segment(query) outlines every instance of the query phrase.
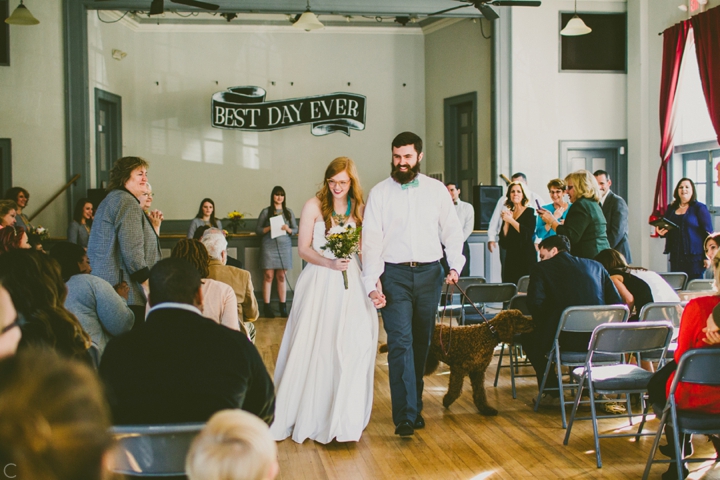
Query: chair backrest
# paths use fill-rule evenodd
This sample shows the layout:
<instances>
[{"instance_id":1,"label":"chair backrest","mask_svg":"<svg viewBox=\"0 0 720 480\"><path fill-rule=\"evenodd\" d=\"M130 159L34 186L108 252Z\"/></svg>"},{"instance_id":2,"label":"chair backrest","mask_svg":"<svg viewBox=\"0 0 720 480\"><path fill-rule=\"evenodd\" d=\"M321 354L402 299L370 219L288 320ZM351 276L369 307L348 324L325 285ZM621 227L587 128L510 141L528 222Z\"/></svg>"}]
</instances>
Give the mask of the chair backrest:
<instances>
[{"instance_id":1,"label":"chair backrest","mask_svg":"<svg viewBox=\"0 0 720 480\"><path fill-rule=\"evenodd\" d=\"M517 288L515 284L509 283L491 284L485 283L487 284L480 284L472 285L467 288L466 293L472 303L491 303L508 302L517 294Z\"/></svg>"},{"instance_id":2,"label":"chair backrest","mask_svg":"<svg viewBox=\"0 0 720 480\"><path fill-rule=\"evenodd\" d=\"M520 277L517 283L517 289L518 293L527 293L530 279L529 275L525 275L525 276Z\"/></svg>"},{"instance_id":3,"label":"chair backrest","mask_svg":"<svg viewBox=\"0 0 720 480\"><path fill-rule=\"evenodd\" d=\"M682 302L674 302L670 303L649 303L643 306L639 314L639 321L643 322L648 321L652 321L667 320L671 322L675 328L679 328L684 306Z\"/></svg>"},{"instance_id":4,"label":"chair backrest","mask_svg":"<svg viewBox=\"0 0 720 480\"><path fill-rule=\"evenodd\" d=\"M467 290L468 287L472 285L482 284L486 284L486 279L481 276L477 276L473 277L460 277L458 280L457 285L464 290Z\"/></svg>"},{"instance_id":5,"label":"chair backrest","mask_svg":"<svg viewBox=\"0 0 720 480\"><path fill-rule=\"evenodd\" d=\"M691 291L712 291L714 288L714 280L708 279L693 279L688 282L684 290Z\"/></svg>"},{"instance_id":6,"label":"chair backrest","mask_svg":"<svg viewBox=\"0 0 720 480\"><path fill-rule=\"evenodd\" d=\"M531 316L527 303L527 295L521 294L517 294L510 300L509 304L508 309L515 309L520 310L522 314L527 316Z\"/></svg>"},{"instance_id":7,"label":"chair backrest","mask_svg":"<svg viewBox=\"0 0 720 480\"><path fill-rule=\"evenodd\" d=\"M675 376L671 385L670 394L673 395L679 382L709 385L720 385L720 349L716 348L701 348L687 351L682 356L678 365Z\"/></svg>"},{"instance_id":8,"label":"chair backrest","mask_svg":"<svg viewBox=\"0 0 720 480\"><path fill-rule=\"evenodd\" d=\"M593 332L598 325L605 323L621 323L626 322L629 316L629 308L625 305L600 305L596 306L579 306L569 307L563 311L558 326L556 339L561 331L572 332L583 332L588 333Z\"/></svg>"},{"instance_id":9,"label":"chair backrest","mask_svg":"<svg viewBox=\"0 0 720 480\"><path fill-rule=\"evenodd\" d=\"M673 324L668 321L650 321L646 322L618 323L610 323L598 325L594 330L590 341L589 352L596 352L614 354L637 352L641 353L666 348L670 343L673 333Z\"/></svg>"},{"instance_id":10,"label":"chair backrest","mask_svg":"<svg viewBox=\"0 0 720 480\"><path fill-rule=\"evenodd\" d=\"M685 284L687 281L687 274L683 272L658 272L659 275L673 288L677 291L684 289Z\"/></svg>"},{"instance_id":11,"label":"chair backrest","mask_svg":"<svg viewBox=\"0 0 720 480\"><path fill-rule=\"evenodd\" d=\"M148 425L117 426L111 428L111 433L118 442L114 451L114 464L112 470L117 473L128 475L153 477L158 476L183 475L185 471L185 459L192 442L205 425L204 423L187 423L185 424Z\"/></svg>"}]
</instances>

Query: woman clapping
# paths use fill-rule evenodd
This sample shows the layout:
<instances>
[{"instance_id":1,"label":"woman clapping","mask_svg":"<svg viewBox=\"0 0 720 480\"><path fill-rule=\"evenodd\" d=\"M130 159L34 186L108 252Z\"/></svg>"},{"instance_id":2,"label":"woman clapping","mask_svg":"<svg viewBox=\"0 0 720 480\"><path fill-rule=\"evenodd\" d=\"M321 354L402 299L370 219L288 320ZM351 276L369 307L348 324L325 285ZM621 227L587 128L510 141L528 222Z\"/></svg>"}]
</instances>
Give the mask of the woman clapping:
<instances>
[{"instance_id":1,"label":"woman clapping","mask_svg":"<svg viewBox=\"0 0 720 480\"><path fill-rule=\"evenodd\" d=\"M512 283L516 284L520 277L528 275L533 264L537 262L537 255L533 243L533 236L535 228L535 214L534 209L528 206L529 200L522 183L518 182L509 183L507 193L505 207L501 213L503 224L499 238L500 245L507 251L502 270L502 282L507 283Z\"/></svg>"}]
</instances>

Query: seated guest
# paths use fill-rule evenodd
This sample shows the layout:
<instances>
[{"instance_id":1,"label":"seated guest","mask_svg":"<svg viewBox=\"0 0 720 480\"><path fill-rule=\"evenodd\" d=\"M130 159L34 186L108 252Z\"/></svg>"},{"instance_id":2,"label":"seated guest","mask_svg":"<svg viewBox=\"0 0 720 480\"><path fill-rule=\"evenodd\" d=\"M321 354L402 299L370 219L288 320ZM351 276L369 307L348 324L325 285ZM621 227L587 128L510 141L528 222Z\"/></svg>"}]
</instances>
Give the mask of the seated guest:
<instances>
[{"instance_id":1,"label":"seated guest","mask_svg":"<svg viewBox=\"0 0 720 480\"><path fill-rule=\"evenodd\" d=\"M89 335L85 332L75 316L64 307L67 292L58 262L43 253L32 250L12 250L0 256L0 282L7 290L18 313L24 320L21 325L22 337L19 346L20 350L34 344L54 348L60 354L92 364L88 351L91 341Z\"/></svg>"},{"instance_id":2,"label":"seated guest","mask_svg":"<svg viewBox=\"0 0 720 480\"><path fill-rule=\"evenodd\" d=\"M564 236L559 234L545 239L539 244L540 263L536 264L530 275L527 298L527 303L535 325L534 331L522 335L521 340L528 359L534 368L540 386L547 364L546 354L551 350L562 313L567 307L575 306L620 304L622 300L607 272L599 262L571 255L569 240ZM559 338L561 349L566 351L587 352L591 333L571 333L563 332ZM557 376L549 375L546 386L550 388L557 388ZM551 391L544 395L551 397L560 396L558 391Z\"/></svg>"},{"instance_id":3,"label":"seated guest","mask_svg":"<svg viewBox=\"0 0 720 480\"><path fill-rule=\"evenodd\" d=\"M706 256L704 263L706 270L703 278L708 279L713 279L714 277L713 260L720 246L720 233L714 233L708 235L705 240L703 247Z\"/></svg>"},{"instance_id":4,"label":"seated guest","mask_svg":"<svg viewBox=\"0 0 720 480\"><path fill-rule=\"evenodd\" d=\"M0 254L17 249L30 249L31 246L28 240L28 236L23 227L9 226L4 228L0 229Z\"/></svg>"},{"instance_id":5,"label":"seated guest","mask_svg":"<svg viewBox=\"0 0 720 480\"><path fill-rule=\"evenodd\" d=\"M201 201L197 215L191 222L187 236L189 238L195 238L194 234L197 229L203 226L214 228L222 229L222 224L220 220L216 218L215 211L215 205L213 200L209 198L206 198Z\"/></svg>"},{"instance_id":6,"label":"seated guest","mask_svg":"<svg viewBox=\"0 0 720 480\"><path fill-rule=\"evenodd\" d=\"M20 325L18 316L9 294L6 289L0 286L0 359L14 355L21 337Z\"/></svg>"},{"instance_id":7,"label":"seated guest","mask_svg":"<svg viewBox=\"0 0 720 480\"><path fill-rule=\"evenodd\" d=\"M141 203L141 207L143 211L152 224L153 228L158 236L160 235L160 228L164 217L161 211L157 210L151 210L152 203L154 198L154 194L152 191L152 187L148 182L146 185L146 189L141 195L139 199Z\"/></svg>"},{"instance_id":8,"label":"seated guest","mask_svg":"<svg viewBox=\"0 0 720 480\"><path fill-rule=\"evenodd\" d=\"M193 442L186 460L186 470L189 480L272 480L277 476L279 469L277 458L277 446L270 433L268 426L256 417L241 410L224 410L213 415L201 432Z\"/></svg>"},{"instance_id":9,"label":"seated guest","mask_svg":"<svg viewBox=\"0 0 720 480\"><path fill-rule=\"evenodd\" d=\"M50 256L60 263L62 277L66 284L68 293L65 302L65 307L77 317L84 330L90 335L97 365L106 345L111 338L131 330L134 323L134 315L132 311L127 305L127 299L129 288L126 282L122 282L114 287L104 280L90 274L92 270L85 250L82 246L68 242L58 242L51 249Z\"/></svg>"},{"instance_id":10,"label":"seated guest","mask_svg":"<svg viewBox=\"0 0 720 480\"><path fill-rule=\"evenodd\" d=\"M190 239L182 239L176 244L171 253L171 257L184 259L194 266L200 274L202 279L203 302L202 315L233 330L241 330L240 325L236 298L232 288L226 284L209 278L209 271L208 267L209 259L207 250L203 244L196 240Z\"/></svg>"},{"instance_id":11,"label":"seated guest","mask_svg":"<svg viewBox=\"0 0 720 480\"><path fill-rule=\"evenodd\" d=\"M209 268L209 277L230 285L234 291L237 299L238 311L238 316L249 332L252 341L255 337L255 329L253 323L259 316L259 311L249 271L226 265L227 255L227 240L220 229L208 229L200 240L206 247L210 257Z\"/></svg>"},{"instance_id":12,"label":"seated guest","mask_svg":"<svg viewBox=\"0 0 720 480\"><path fill-rule=\"evenodd\" d=\"M202 225L196 229L193 235L193 239L200 241L206 231L213 227L208 226L206 225ZM226 255L227 261L227 265L238 268L242 269L243 265L241 261L230 256L231 255ZM226 234L225 230L219 229L223 235L227 235Z\"/></svg>"},{"instance_id":13,"label":"seated guest","mask_svg":"<svg viewBox=\"0 0 720 480\"><path fill-rule=\"evenodd\" d=\"M720 294L691 299L684 310L681 320L677 346L674 355L674 359L653 375L648 386L650 401L654 406L664 407L667 399L677 366L683 354L690 350L700 348L717 348L720 344ZM720 387L695 384L679 383L675 393L678 410L695 410L703 413L720 414ZM660 452L672 458L676 457L671 425L665 425L665 431L668 441L668 445L660 447ZM720 255L715 255L713 262L716 287L720 282ZM668 480L677 478L676 464L670 464L668 471L663 474L662 479ZM692 445L690 435L684 439L686 456L692 455ZM711 439L720 460L720 437L711 435ZM685 465L682 470L687 474Z\"/></svg>"},{"instance_id":14,"label":"seated guest","mask_svg":"<svg viewBox=\"0 0 720 480\"><path fill-rule=\"evenodd\" d=\"M15 225L22 227L27 231L32 227L28 217L23 212L29 202L30 195L28 191L21 187L12 187L6 191L5 198L6 199L15 203L16 217L16 221Z\"/></svg>"},{"instance_id":15,"label":"seated guest","mask_svg":"<svg viewBox=\"0 0 720 480\"><path fill-rule=\"evenodd\" d=\"M643 306L652 302L680 302L680 298L674 289L656 272L637 267L630 267L621 253L613 249L602 250L594 259L602 264L608 272L624 303L629 307L631 314L630 321L636 321Z\"/></svg>"},{"instance_id":16,"label":"seated guest","mask_svg":"<svg viewBox=\"0 0 720 480\"><path fill-rule=\"evenodd\" d=\"M0 200L0 227L12 226L16 225L17 221L17 205L14 201L10 200Z\"/></svg>"},{"instance_id":17,"label":"seated guest","mask_svg":"<svg viewBox=\"0 0 720 480\"><path fill-rule=\"evenodd\" d=\"M540 207L549 212L558 220L559 224L563 223L571 204L564 200L566 188L565 182L561 179L557 178L550 181L547 185L552 203ZM557 233L547 224L543 221L542 217L538 215L536 221L535 242L539 243L544 239Z\"/></svg>"},{"instance_id":18,"label":"seated guest","mask_svg":"<svg viewBox=\"0 0 720 480\"><path fill-rule=\"evenodd\" d=\"M93 219L93 204L86 198L80 198L76 203L73 214L73 219L70 223L67 230L67 241L81 246L87 248L91 228Z\"/></svg>"},{"instance_id":19,"label":"seated guest","mask_svg":"<svg viewBox=\"0 0 720 480\"><path fill-rule=\"evenodd\" d=\"M203 316L200 309L203 304L202 281L200 274L189 262L174 257L159 261L151 270L149 281L149 302L152 307L143 327L111 340L107 346L100 365L99 373L106 383L115 424L143 424L189 422L206 422L217 410L240 408L256 415L269 424L273 421L275 399L273 383L257 350L241 332L230 330Z\"/></svg>"},{"instance_id":20,"label":"seated guest","mask_svg":"<svg viewBox=\"0 0 720 480\"><path fill-rule=\"evenodd\" d=\"M52 351L30 349L0 362L0 454L1 478L48 480L99 480L109 478L103 466L114 441L110 433L110 414L100 382L94 372L86 366L60 357Z\"/></svg>"}]
</instances>

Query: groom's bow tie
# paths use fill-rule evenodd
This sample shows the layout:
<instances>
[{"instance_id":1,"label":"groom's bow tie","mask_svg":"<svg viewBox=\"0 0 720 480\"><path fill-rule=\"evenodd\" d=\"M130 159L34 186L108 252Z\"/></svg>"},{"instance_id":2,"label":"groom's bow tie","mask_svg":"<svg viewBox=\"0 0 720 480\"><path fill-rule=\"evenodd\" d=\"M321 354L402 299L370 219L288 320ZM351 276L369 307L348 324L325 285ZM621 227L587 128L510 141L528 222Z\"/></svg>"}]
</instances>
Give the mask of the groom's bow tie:
<instances>
[{"instance_id":1,"label":"groom's bow tie","mask_svg":"<svg viewBox=\"0 0 720 480\"><path fill-rule=\"evenodd\" d=\"M418 178L416 178L410 182L407 183L402 185L402 189L405 190L409 188L415 188L419 186L419 182Z\"/></svg>"}]
</instances>

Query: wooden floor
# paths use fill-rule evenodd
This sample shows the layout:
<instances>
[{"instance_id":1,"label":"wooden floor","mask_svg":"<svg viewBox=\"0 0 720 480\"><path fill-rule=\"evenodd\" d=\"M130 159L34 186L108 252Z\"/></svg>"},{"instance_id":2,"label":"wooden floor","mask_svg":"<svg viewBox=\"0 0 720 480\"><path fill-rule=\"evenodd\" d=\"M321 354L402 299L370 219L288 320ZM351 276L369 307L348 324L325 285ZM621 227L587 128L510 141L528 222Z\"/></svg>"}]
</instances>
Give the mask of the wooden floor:
<instances>
[{"instance_id":1,"label":"wooden floor","mask_svg":"<svg viewBox=\"0 0 720 480\"><path fill-rule=\"evenodd\" d=\"M447 389L448 371L444 365L432 376L426 377L423 413L427 426L408 439L395 436L392 420L386 354L378 354L376 359L374 403L371 420L360 441L356 443L333 443L325 445L308 440L298 445L290 439L278 443L281 479L469 479L564 478L641 478L653 437L644 437L636 444L633 439L614 438L600 440L604 468L596 469L591 422L587 421L576 423L568 446L562 446L565 430L561 428L559 409L542 409L536 414L532 408L532 397L537 393L535 378L521 378L516 380L518 399L512 400L509 372L503 368L498 387L492 388L496 361L488 369L486 381L489 403L501 411L497 417L484 417L478 414L472 402L469 380L465 385L461 398L447 410L442 405L442 398ZM257 320L257 346L272 376L286 319ZM707 463L691 465L691 478L720 478L720 464ZM694 440L696 455L712 456L712 445L701 436ZM609 431L627 424L621 419L610 419L601 423L601 431ZM650 478L659 478L668 465L659 464L653 467ZM658 420L651 420L648 429L656 430ZM385 333L380 325L380 342L384 342Z\"/></svg>"}]
</instances>

